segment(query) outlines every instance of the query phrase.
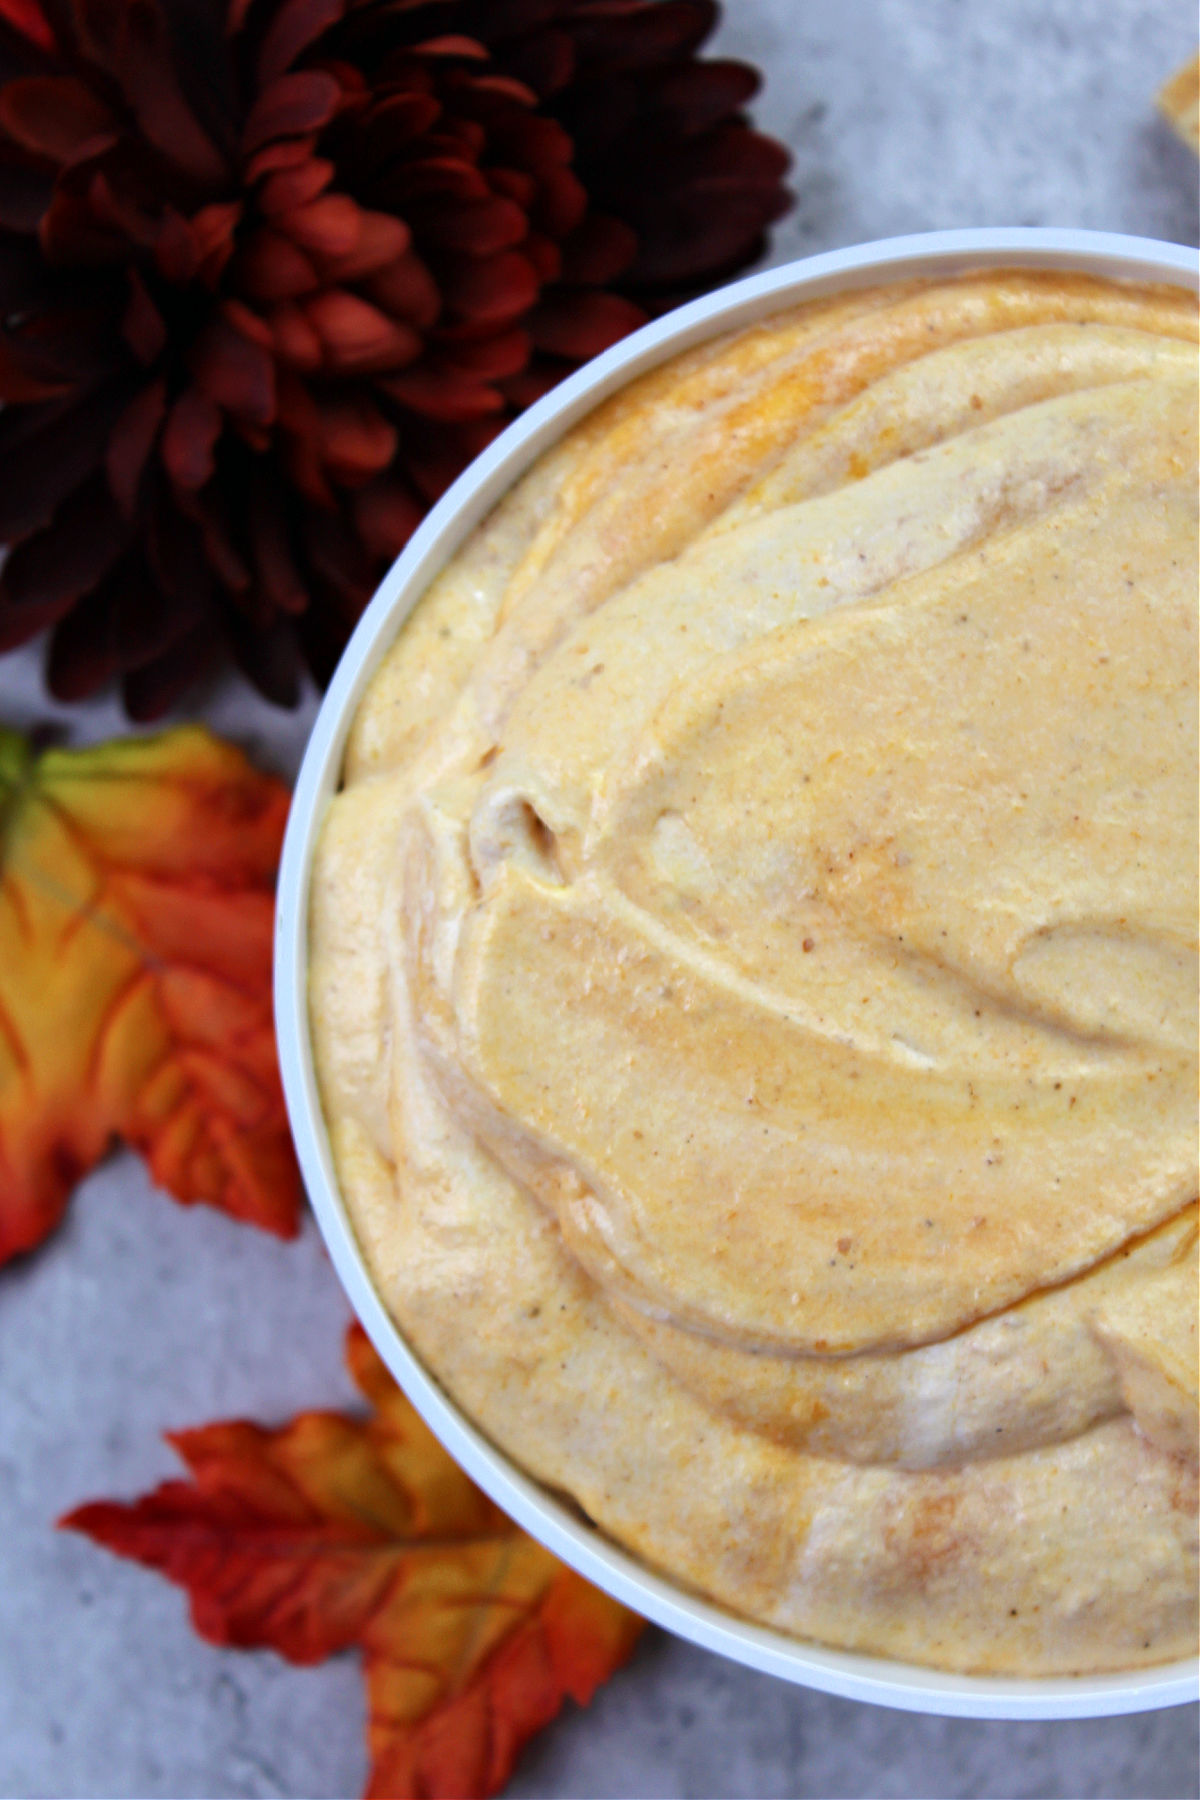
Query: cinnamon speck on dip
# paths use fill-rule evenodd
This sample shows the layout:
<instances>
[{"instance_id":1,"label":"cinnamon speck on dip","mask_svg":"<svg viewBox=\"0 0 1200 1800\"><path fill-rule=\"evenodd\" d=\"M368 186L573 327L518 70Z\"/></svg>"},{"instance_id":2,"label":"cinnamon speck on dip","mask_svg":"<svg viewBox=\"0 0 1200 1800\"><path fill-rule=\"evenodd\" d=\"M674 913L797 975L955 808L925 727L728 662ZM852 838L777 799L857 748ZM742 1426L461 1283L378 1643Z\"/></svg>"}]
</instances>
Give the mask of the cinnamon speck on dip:
<instances>
[{"instance_id":1,"label":"cinnamon speck on dip","mask_svg":"<svg viewBox=\"0 0 1200 1800\"><path fill-rule=\"evenodd\" d=\"M1196 1649L1197 975L1197 390L1195 302L1178 290L1004 270L858 291L808 304L674 359L599 408L532 469L439 576L401 632L359 707L313 869L310 1006L323 1103L342 1191L375 1281L401 1332L448 1392L511 1459L576 1501L612 1537L685 1586L800 1638L956 1671L1042 1675L1130 1669Z\"/></svg>"}]
</instances>

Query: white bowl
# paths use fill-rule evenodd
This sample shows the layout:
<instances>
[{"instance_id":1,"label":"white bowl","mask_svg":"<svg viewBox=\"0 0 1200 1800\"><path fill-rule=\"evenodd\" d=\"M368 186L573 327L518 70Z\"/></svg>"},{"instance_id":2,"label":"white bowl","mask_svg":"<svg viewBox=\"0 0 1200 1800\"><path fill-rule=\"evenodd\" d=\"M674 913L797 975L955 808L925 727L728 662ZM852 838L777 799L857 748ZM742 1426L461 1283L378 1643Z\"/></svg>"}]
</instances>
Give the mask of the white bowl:
<instances>
[{"instance_id":1,"label":"white bowl","mask_svg":"<svg viewBox=\"0 0 1200 1800\"><path fill-rule=\"evenodd\" d=\"M331 682L307 748L293 798L279 875L275 955L275 1007L283 1081L294 1140L314 1212L350 1302L391 1372L456 1461L520 1525L592 1582L643 1615L685 1638L761 1671L848 1698L909 1710L981 1718L1028 1719L1107 1715L1179 1705L1197 1697L1197 1662L1191 1659L1127 1674L1057 1678L968 1677L811 1645L737 1617L674 1586L582 1521L498 1451L448 1397L406 1344L373 1286L338 1189L315 1081L307 1012L309 872L325 808L338 786L345 738L364 692L403 621L436 575L497 501L543 452L598 403L631 379L689 347L803 300L887 280L945 276L985 266L1044 268L1197 287L1197 254L1178 245L1095 232L1011 229L937 232L826 253L745 279L683 307L635 333L567 379L505 431L457 480L419 528L384 580L360 621Z\"/></svg>"}]
</instances>

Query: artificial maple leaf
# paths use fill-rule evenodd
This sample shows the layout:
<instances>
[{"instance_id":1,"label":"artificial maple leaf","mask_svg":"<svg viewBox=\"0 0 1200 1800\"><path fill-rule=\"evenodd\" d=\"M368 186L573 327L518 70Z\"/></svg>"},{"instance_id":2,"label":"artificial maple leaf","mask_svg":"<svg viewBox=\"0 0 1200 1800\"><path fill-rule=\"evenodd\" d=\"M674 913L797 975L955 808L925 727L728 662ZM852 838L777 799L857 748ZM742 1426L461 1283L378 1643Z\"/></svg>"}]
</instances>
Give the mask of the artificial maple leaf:
<instances>
[{"instance_id":1,"label":"artificial maple leaf","mask_svg":"<svg viewBox=\"0 0 1200 1800\"><path fill-rule=\"evenodd\" d=\"M287 1127L276 1057L270 994L274 881L289 798L283 784L254 768L240 751L197 726L146 738L118 740L80 751L49 749L39 756L20 735L0 728L0 1261L41 1241L62 1217L74 1183L119 1139L144 1154L154 1181L184 1202L203 1201L287 1237L296 1231L300 1186Z\"/></svg>"},{"instance_id":2,"label":"artificial maple leaf","mask_svg":"<svg viewBox=\"0 0 1200 1800\"><path fill-rule=\"evenodd\" d=\"M122 1555L151 1566L190 1591L194 1627L210 1642L247 1648L268 1646L295 1663L311 1664L354 1645L362 1650L368 1697L369 1798L492 1795L506 1782L522 1745L557 1713L567 1694L582 1703L630 1654L644 1622L564 1566L508 1519L460 1470L394 1384L359 1326L350 1327L347 1350L351 1372L375 1410L365 1421L330 1412L307 1412L273 1432L246 1421L222 1422L169 1436L194 1478L166 1483L130 1506L102 1501L83 1506L60 1521Z\"/></svg>"}]
</instances>

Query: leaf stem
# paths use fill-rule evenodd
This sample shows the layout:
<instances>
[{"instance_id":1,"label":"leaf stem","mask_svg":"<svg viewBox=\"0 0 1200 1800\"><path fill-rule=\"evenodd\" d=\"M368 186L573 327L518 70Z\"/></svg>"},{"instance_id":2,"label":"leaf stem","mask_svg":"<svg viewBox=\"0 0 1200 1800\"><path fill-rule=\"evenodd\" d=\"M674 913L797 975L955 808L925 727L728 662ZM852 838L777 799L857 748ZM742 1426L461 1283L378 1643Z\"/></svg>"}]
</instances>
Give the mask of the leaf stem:
<instances>
[{"instance_id":1,"label":"leaf stem","mask_svg":"<svg viewBox=\"0 0 1200 1800\"><path fill-rule=\"evenodd\" d=\"M0 871L6 862L9 830L29 785L35 759L29 740L16 731L0 726Z\"/></svg>"}]
</instances>

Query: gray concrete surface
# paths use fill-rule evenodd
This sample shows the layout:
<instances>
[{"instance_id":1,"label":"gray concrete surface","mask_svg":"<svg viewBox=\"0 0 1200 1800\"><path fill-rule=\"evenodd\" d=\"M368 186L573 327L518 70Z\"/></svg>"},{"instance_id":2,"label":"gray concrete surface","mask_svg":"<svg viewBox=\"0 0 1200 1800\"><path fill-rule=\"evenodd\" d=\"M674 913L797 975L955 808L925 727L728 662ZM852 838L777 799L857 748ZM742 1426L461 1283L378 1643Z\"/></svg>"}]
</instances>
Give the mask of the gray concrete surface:
<instances>
[{"instance_id":1,"label":"gray concrete surface","mask_svg":"<svg viewBox=\"0 0 1200 1800\"><path fill-rule=\"evenodd\" d=\"M339 1365L346 1306L313 1229L291 1247L154 1195L138 1163L117 1157L81 1187L64 1230L41 1251L0 1274L0 1796L351 1796L363 1782L362 1697L353 1659L301 1672L266 1654L216 1653L191 1635L182 1595L154 1577L50 1528L55 1516L89 1496L136 1494L174 1470L160 1430L239 1413L274 1422L303 1406L347 1403L352 1393ZM1048 224L1100 227L1196 243L1196 167L1154 117L1153 92L1194 47L1196 12L1185 0L729 0L718 48L756 61L770 76L756 116L793 148L799 206L776 234L771 261L896 232L960 225ZM1198 1786L1195 1708L1109 1721L1009 1726L906 1716L792 1689L655 1633L586 1713L573 1708L528 1751L508 1792L515 1796L910 1796L1057 1796L1188 1800ZM203 714L285 772L295 767L312 710L285 719L228 685L205 695ZM0 660L0 719L20 725L49 716L33 653ZM113 705L100 703L69 719L78 741L122 728Z\"/></svg>"}]
</instances>

